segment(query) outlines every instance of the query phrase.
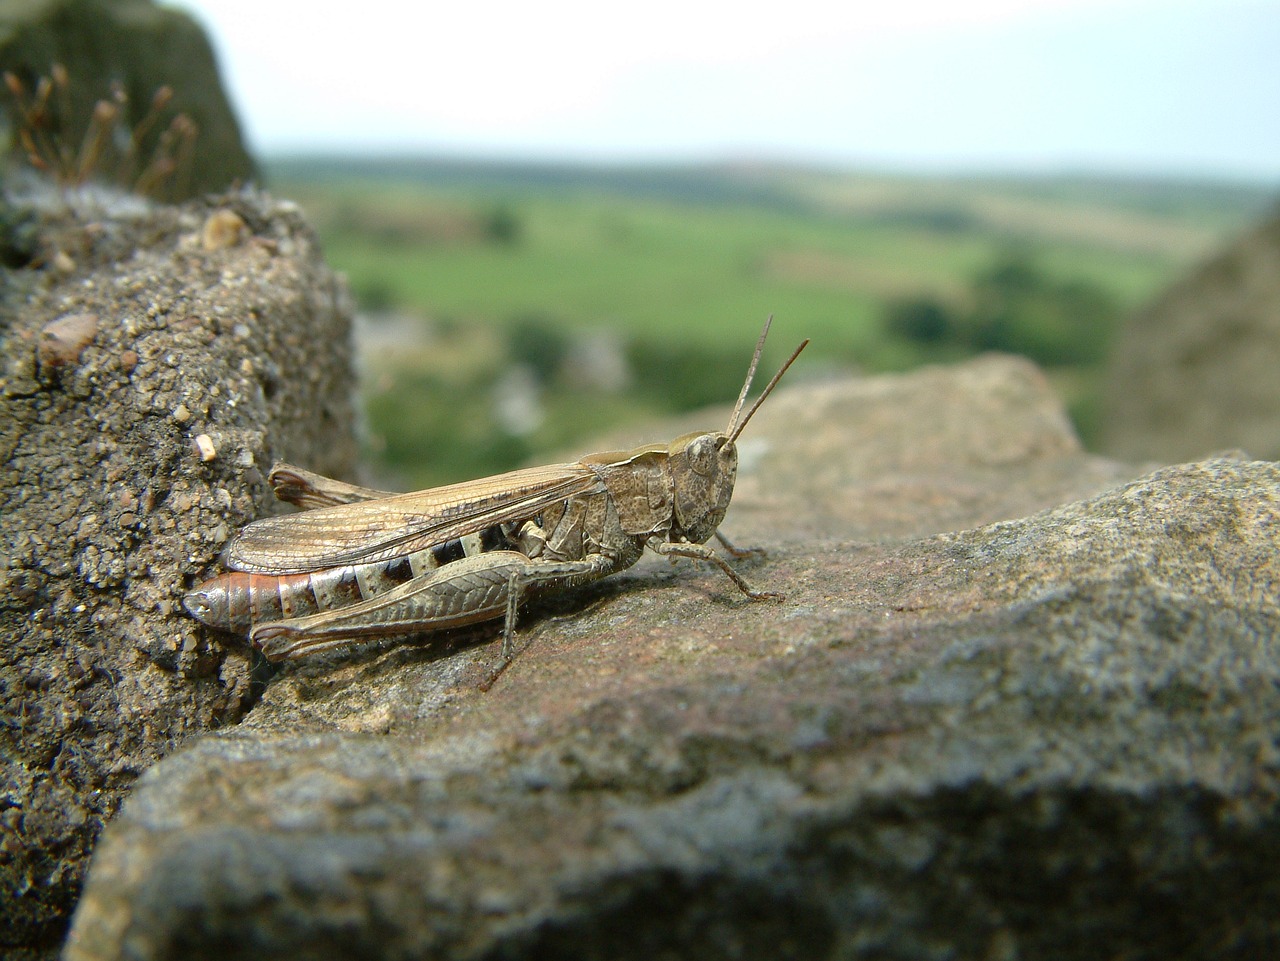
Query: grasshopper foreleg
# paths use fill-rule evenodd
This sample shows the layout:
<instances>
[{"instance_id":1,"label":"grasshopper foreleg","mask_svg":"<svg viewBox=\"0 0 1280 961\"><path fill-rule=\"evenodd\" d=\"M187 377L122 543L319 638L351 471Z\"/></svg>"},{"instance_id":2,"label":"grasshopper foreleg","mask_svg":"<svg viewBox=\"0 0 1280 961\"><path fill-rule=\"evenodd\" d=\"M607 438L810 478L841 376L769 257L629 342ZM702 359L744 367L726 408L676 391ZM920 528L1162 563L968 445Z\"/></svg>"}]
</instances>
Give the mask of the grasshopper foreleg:
<instances>
[{"instance_id":1,"label":"grasshopper foreleg","mask_svg":"<svg viewBox=\"0 0 1280 961\"><path fill-rule=\"evenodd\" d=\"M503 655L509 658L517 609L530 588L540 585L568 586L598 577L613 570L613 561L601 553L576 561L554 561L530 558L516 551L493 551L458 560L376 596L349 606L306 616L262 623L253 628L249 637L269 660L293 659L327 649L337 648L362 638L398 636L463 626L505 615Z\"/></svg>"},{"instance_id":2,"label":"grasshopper foreleg","mask_svg":"<svg viewBox=\"0 0 1280 961\"><path fill-rule=\"evenodd\" d=\"M731 543L718 529L714 535L719 542L726 551L731 556L737 559L743 559L751 557L763 557L767 555L766 549L759 547L750 547L740 548Z\"/></svg>"},{"instance_id":3,"label":"grasshopper foreleg","mask_svg":"<svg viewBox=\"0 0 1280 961\"><path fill-rule=\"evenodd\" d=\"M729 577L744 595L753 600L784 600L784 595L777 592L757 591L721 557L705 545L690 543L675 543L661 540L655 537L648 542L648 546L657 554L671 558L678 557L686 557L711 563L715 565Z\"/></svg>"}]
</instances>

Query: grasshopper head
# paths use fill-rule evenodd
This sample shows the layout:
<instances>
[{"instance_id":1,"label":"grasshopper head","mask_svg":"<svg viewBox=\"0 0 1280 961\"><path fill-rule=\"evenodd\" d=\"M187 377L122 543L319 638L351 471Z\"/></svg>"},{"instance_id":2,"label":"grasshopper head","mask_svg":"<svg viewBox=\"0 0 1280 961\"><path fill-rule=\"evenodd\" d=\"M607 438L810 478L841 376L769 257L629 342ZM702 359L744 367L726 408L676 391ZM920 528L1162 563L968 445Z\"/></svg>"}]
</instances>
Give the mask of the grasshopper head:
<instances>
[{"instance_id":1,"label":"grasshopper head","mask_svg":"<svg viewBox=\"0 0 1280 961\"><path fill-rule=\"evenodd\" d=\"M736 478L738 458L735 442L724 432L701 432L684 435L670 445L669 466L673 480L675 521L678 531L694 543L704 543L711 538L723 520L731 499Z\"/></svg>"},{"instance_id":2,"label":"grasshopper head","mask_svg":"<svg viewBox=\"0 0 1280 961\"><path fill-rule=\"evenodd\" d=\"M736 439L752 416L808 342L802 342L771 380L756 401L743 416L742 410L771 324L771 317L761 334L741 392L726 431L693 433L677 438L669 447L669 463L674 489L675 536L682 535L693 543L704 543L711 538L725 517L732 496L738 465Z\"/></svg>"}]
</instances>

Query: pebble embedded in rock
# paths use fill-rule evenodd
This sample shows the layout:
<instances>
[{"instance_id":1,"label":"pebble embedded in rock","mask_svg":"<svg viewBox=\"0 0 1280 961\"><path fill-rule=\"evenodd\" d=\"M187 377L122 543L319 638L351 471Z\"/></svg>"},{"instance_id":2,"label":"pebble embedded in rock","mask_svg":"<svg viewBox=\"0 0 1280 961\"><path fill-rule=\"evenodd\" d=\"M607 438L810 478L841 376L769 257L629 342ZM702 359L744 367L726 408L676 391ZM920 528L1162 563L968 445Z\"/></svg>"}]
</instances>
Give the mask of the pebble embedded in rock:
<instances>
[{"instance_id":1,"label":"pebble embedded in rock","mask_svg":"<svg viewBox=\"0 0 1280 961\"><path fill-rule=\"evenodd\" d=\"M41 368L52 369L78 362L82 352L97 334L99 321L97 314L86 312L65 315L47 324L41 331L37 349L37 358Z\"/></svg>"}]
</instances>

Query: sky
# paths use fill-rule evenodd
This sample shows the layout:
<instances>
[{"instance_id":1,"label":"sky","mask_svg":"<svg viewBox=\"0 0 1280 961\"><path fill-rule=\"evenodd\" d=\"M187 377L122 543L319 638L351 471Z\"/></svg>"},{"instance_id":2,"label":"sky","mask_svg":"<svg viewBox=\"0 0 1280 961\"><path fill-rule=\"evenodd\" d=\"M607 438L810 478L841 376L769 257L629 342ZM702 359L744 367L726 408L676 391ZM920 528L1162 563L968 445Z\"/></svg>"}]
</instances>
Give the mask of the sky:
<instances>
[{"instance_id":1,"label":"sky","mask_svg":"<svg viewBox=\"0 0 1280 961\"><path fill-rule=\"evenodd\" d=\"M613 162L781 161L877 170L1163 174L1280 182L1280 3L1275 0L1039 0L797 0L752 6L720 0L648 0L643 5L588 1L411 3L399 0L170 0L193 14L208 30L252 149L266 156L297 152L410 153L496 159Z\"/></svg>"}]
</instances>

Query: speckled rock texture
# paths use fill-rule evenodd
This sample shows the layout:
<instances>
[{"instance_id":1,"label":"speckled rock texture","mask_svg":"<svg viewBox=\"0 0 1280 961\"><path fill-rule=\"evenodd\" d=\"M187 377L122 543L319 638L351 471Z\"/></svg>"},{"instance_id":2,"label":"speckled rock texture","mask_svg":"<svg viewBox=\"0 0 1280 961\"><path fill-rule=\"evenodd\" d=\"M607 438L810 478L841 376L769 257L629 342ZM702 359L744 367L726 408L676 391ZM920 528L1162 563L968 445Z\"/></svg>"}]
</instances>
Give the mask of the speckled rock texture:
<instances>
[{"instance_id":1,"label":"speckled rock texture","mask_svg":"<svg viewBox=\"0 0 1280 961\"><path fill-rule=\"evenodd\" d=\"M1145 473L1082 453L1038 371L1006 357L902 376L781 388L742 439L743 471L725 533L771 551L740 569L756 584L787 592L785 603L747 602L718 571L652 561L585 590L540 600L523 618L517 660L491 685L497 627L449 640L372 648L339 660L286 667L238 727L204 737L149 770L102 839L66 950L67 959L364 958L1259 958L1280 953L1280 808L1280 656L1280 467L1224 458ZM728 414L716 410L698 421L717 428ZM655 429L654 438L688 429L684 422Z\"/></svg>"},{"instance_id":2,"label":"speckled rock texture","mask_svg":"<svg viewBox=\"0 0 1280 961\"><path fill-rule=\"evenodd\" d=\"M134 198L80 195L70 207L54 198L5 221L22 224L21 256L5 271L0 309L0 811L0 954L37 957L60 946L97 835L139 773L193 734L230 726L242 716L255 694L248 650L198 629L179 607L181 591L210 566L231 530L269 508L262 476L274 458L289 457L347 474L355 460L347 294L320 258L316 240L294 207L245 192L178 207L147 208Z\"/></svg>"}]
</instances>

